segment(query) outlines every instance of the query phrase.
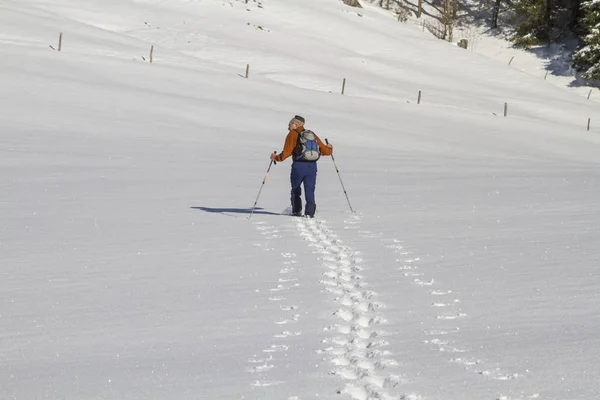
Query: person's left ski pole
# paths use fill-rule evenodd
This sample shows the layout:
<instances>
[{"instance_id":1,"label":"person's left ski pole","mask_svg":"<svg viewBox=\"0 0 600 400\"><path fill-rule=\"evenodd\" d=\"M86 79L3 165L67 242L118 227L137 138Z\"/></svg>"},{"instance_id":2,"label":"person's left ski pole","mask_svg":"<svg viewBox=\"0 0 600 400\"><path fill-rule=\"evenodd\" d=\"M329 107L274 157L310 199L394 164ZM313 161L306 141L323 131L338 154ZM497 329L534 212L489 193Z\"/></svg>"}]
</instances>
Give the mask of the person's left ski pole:
<instances>
[{"instance_id":1,"label":"person's left ski pole","mask_svg":"<svg viewBox=\"0 0 600 400\"><path fill-rule=\"evenodd\" d=\"M268 168L263 179L263 181L260 188L256 199L251 211L251 213L248 219L251 219L252 216L258 201L260 194L265 183L269 172L274 162L276 165L276 162L272 159L269 164ZM276 154L276 150L272 153Z\"/></svg>"},{"instance_id":2,"label":"person's left ski pole","mask_svg":"<svg viewBox=\"0 0 600 400\"><path fill-rule=\"evenodd\" d=\"M343 191L345 195L350 208L351 212L354 213L354 211L351 205L349 200L348 195L345 188L338 168L334 157L332 153L331 156L331 157L336 171L342 187ZM326 144L329 144L328 140L326 137L325 140Z\"/></svg>"}]
</instances>

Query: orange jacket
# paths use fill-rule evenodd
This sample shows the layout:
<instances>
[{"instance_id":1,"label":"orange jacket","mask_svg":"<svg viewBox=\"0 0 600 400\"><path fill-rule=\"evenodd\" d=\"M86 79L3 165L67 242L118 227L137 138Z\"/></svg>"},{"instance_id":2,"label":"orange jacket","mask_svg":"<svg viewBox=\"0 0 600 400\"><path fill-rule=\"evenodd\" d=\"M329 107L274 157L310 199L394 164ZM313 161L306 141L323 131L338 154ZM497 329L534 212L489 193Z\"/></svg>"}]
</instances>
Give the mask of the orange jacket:
<instances>
[{"instance_id":1,"label":"orange jacket","mask_svg":"<svg viewBox=\"0 0 600 400\"><path fill-rule=\"evenodd\" d=\"M284 146L282 152L275 157L275 161L280 162L284 161L285 159L289 157L293 154L298 142L299 132L296 130L290 130L285 140ZM325 145L320 139L319 137L315 135L319 148L321 155L331 155L333 150Z\"/></svg>"}]
</instances>

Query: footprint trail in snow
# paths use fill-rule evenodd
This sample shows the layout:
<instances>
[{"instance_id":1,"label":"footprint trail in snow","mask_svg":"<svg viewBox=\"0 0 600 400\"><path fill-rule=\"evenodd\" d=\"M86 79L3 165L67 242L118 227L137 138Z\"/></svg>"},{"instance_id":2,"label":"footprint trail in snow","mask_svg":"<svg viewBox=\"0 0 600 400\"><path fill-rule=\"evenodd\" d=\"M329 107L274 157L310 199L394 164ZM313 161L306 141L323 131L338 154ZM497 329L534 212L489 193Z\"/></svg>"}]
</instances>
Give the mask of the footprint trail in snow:
<instances>
[{"instance_id":1,"label":"footprint trail in snow","mask_svg":"<svg viewBox=\"0 0 600 400\"><path fill-rule=\"evenodd\" d=\"M411 284L428 292L431 297L429 306L435 309L435 319L423 322L425 336L423 343L438 351L448 353L448 362L460 365L469 373L473 373L500 381L506 381L523 377L523 373L505 372L498 368L485 368L486 362L479 358L474 357L469 349L457 344L458 340L457 335L460 331L461 324L469 315L463 311L461 299L451 290L443 287L441 282L434 277L427 276L426 272L419 267L420 258L413 255L405 249L400 240L385 238L366 230L359 230L358 234L363 237L371 239L378 238L384 247L393 251L396 255L397 268ZM351 227L359 228L361 218L359 214L354 214L346 223Z\"/></svg>"},{"instance_id":2,"label":"footprint trail in snow","mask_svg":"<svg viewBox=\"0 0 600 400\"><path fill-rule=\"evenodd\" d=\"M368 289L367 279L362 274L361 259L359 254L343 244L341 240L326 226L325 222L314 220L300 220L297 224L301 234L320 255L324 272L321 282L325 291L330 292L338 306L331 313L333 322L324 329L330 333L330 337L323 341L324 347L316 352L325 356L332 366L331 374L340 377L343 386L336 391L356 400L381 399L418 399L416 395L401 394L402 377L397 373L398 362L391 357L382 327L386 322L381 311L383 305L376 301L377 293Z\"/></svg>"},{"instance_id":3,"label":"footprint trail in snow","mask_svg":"<svg viewBox=\"0 0 600 400\"><path fill-rule=\"evenodd\" d=\"M290 344L285 341L289 338L302 335L302 331L296 328L292 328L299 320L298 306L287 302L286 295L289 291L300 286L294 275L297 270L296 265L296 253L281 253L282 263L277 281L268 291L268 301L278 303L280 312L273 321L276 330L267 346L263 348L261 354L256 354L247 360L249 364L246 370L257 375L251 386L255 388L277 386L285 383L285 381L269 379L269 371L277 368L278 363L285 362L285 354L289 349ZM280 237L278 229L274 226L261 222L255 224L267 240L265 244L256 244L257 246L264 247L265 251L274 251L272 240Z\"/></svg>"}]
</instances>

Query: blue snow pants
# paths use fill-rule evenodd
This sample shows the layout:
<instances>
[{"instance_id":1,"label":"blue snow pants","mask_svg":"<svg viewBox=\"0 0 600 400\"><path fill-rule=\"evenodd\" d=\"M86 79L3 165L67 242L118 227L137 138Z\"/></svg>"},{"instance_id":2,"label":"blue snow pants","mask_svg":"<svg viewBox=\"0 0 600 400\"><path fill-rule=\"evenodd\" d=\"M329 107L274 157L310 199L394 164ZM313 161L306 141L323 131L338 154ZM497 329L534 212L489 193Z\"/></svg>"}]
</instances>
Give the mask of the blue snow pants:
<instances>
[{"instance_id":1,"label":"blue snow pants","mask_svg":"<svg viewBox=\"0 0 600 400\"><path fill-rule=\"evenodd\" d=\"M300 214L302 210L302 204L301 193L302 195L301 185L304 184L305 198L306 202L305 215L312 217L314 216L316 208L315 199L315 193L317 170L317 162L292 162L290 179L291 183L291 196L292 214Z\"/></svg>"}]
</instances>

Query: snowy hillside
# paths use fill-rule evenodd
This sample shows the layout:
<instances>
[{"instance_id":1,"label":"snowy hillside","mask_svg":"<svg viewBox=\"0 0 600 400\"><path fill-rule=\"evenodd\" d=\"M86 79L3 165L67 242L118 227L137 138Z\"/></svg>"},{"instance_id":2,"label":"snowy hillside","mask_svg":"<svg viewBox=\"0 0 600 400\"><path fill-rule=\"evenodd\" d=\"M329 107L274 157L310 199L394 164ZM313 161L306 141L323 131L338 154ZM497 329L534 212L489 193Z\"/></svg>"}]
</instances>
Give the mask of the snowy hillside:
<instances>
[{"instance_id":1,"label":"snowy hillside","mask_svg":"<svg viewBox=\"0 0 600 400\"><path fill-rule=\"evenodd\" d=\"M229 1L171 0L6 0L0 3L0 310L0 399L504 399L592 399L600 397L600 277L598 273L600 254L600 114L594 103L517 69L436 39L413 24L401 24L376 7L353 9L336 0ZM270 167L253 217L248 219L274 150L281 151L290 117L303 114L309 127L332 143L339 177L329 156L319 160L316 219L288 217L290 159ZM355 214L351 212L338 177L342 178Z\"/></svg>"},{"instance_id":2,"label":"snowy hillside","mask_svg":"<svg viewBox=\"0 0 600 400\"><path fill-rule=\"evenodd\" d=\"M581 73L572 68L572 55L580 45L579 41L572 35L565 35L564 38L550 44L535 46L527 50L514 45L515 25L514 14L510 9L509 2L501 2L499 29L491 29L493 1L460 0L451 42L457 44L461 40L467 40L467 50L489 58L539 79L585 98L592 102L600 102L600 98L596 83L582 78ZM439 35L444 31L441 15L444 3L440 0L423 1L421 17L418 12L418 2L404 0L401 2L383 2L382 7L387 9L389 3L388 16L396 18L399 12L405 23L420 26L423 32L428 32L434 35ZM381 0L361 0L370 4L381 4Z\"/></svg>"}]
</instances>

